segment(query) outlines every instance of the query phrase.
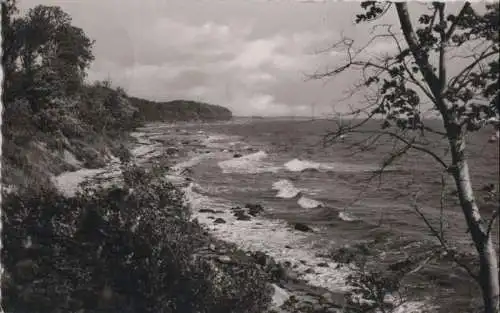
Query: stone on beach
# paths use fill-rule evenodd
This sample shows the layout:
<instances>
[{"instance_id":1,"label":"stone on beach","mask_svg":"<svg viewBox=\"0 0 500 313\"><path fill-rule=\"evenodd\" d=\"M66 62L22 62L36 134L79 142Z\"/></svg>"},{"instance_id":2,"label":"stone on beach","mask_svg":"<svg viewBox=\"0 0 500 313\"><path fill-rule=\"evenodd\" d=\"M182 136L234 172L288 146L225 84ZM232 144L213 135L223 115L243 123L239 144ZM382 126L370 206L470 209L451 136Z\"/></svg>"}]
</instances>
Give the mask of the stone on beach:
<instances>
[{"instance_id":1,"label":"stone on beach","mask_svg":"<svg viewBox=\"0 0 500 313\"><path fill-rule=\"evenodd\" d=\"M312 228L305 224L301 223L295 223L293 226L295 230L297 230L305 232L312 232L313 230Z\"/></svg>"}]
</instances>

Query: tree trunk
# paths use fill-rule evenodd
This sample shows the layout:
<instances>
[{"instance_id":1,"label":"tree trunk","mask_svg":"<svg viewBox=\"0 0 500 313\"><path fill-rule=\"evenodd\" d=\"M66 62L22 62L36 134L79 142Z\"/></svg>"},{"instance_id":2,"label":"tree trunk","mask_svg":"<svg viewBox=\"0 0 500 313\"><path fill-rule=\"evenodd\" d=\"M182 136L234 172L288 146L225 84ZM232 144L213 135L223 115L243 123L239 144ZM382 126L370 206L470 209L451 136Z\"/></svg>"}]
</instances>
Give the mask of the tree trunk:
<instances>
[{"instance_id":1,"label":"tree trunk","mask_svg":"<svg viewBox=\"0 0 500 313\"><path fill-rule=\"evenodd\" d=\"M498 263L495 248L491 236L488 232L487 225L482 219L475 199L469 172L467 161L464 155L465 143L463 136L458 136L456 134L449 134L453 165L452 172L456 185L461 206L474 244L479 256L480 267L479 282L482 291L485 313L499 313L499 297L500 293Z\"/></svg>"}]
</instances>

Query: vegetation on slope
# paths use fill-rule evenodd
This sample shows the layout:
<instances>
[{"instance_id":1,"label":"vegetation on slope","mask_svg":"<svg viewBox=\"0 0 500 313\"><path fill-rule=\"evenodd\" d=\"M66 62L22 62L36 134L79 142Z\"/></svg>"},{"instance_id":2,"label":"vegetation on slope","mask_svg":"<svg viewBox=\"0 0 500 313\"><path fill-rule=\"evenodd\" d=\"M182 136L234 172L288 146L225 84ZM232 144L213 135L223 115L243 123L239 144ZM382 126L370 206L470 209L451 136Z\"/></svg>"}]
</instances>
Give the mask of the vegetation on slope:
<instances>
[{"instance_id":1,"label":"vegetation on slope","mask_svg":"<svg viewBox=\"0 0 500 313\"><path fill-rule=\"evenodd\" d=\"M141 115L146 121L187 121L198 120L203 121L228 120L232 118L232 112L228 109L222 106L187 100L177 100L166 102L158 102L150 101L133 97L129 97L130 101L138 108Z\"/></svg>"},{"instance_id":2,"label":"vegetation on slope","mask_svg":"<svg viewBox=\"0 0 500 313\"><path fill-rule=\"evenodd\" d=\"M3 277L3 306L7 312L122 312L210 312L263 313L271 300L267 274L252 263L235 256L244 254L227 245L224 247L226 258L210 252L212 247L224 245L210 238L197 222L189 221L189 210L183 205L182 194L153 170L147 171L128 164L123 171L125 184L121 187L88 188L71 198L66 198L54 192L22 195L14 194L6 195L2 204L4 213L2 217L4 225L2 259L5 271Z\"/></svg>"},{"instance_id":3,"label":"vegetation on slope","mask_svg":"<svg viewBox=\"0 0 500 313\"><path fill-rule=\"evenodd\" d=\"M213 239L195 222L190 220L188 208L184 206L182 193L162 178L162 172L143 170L124 162L123 185L104 188L90 187L70 198L62 196L51 184L50 176L81 167L101 167L112 155L121 155L127 142L127 132L142 124L144 118L122 89L113 89L108 82L84 83L85 71L93 59L92 42L81 29L71 25L71 18L58 7L41 5L29 10L25 16L17 16L15 1L2 1L3 66L5 77L2 99L3 105L2 186L13 185L16 192L2 192L2 223L2 306L6 312L166 312L233 312L263 313L270 301L267 274L233 247ZM213 249L223 246L216 254Z\"/></svg>"},{"instance_id":4,"label":"vegetation on slope","mask_svg":"<svg viewBox=\"0 0 500 313\"><path fill-rule=\"evenodd\" d=\"M92 51L93 41L79 28L72 25L70 16L58 7L40 5L28 11L25 16L18 16L14 1L3 1L2 6L3 67L5 75L4 92L1 99L4 107L2 130L4 137L2 179L4 183L21 188L50 184L50 177L69 170L74 170L81 166L93 168L103 166L126 142L128 132L147 121L202 120L226 119L231 118L231 111L218 106L189 101L175 101L167 103L156 103L128 96L122 88L112 88L110 82L85 83L86 71L94 58Z\"/></svg>"}]
</instances>

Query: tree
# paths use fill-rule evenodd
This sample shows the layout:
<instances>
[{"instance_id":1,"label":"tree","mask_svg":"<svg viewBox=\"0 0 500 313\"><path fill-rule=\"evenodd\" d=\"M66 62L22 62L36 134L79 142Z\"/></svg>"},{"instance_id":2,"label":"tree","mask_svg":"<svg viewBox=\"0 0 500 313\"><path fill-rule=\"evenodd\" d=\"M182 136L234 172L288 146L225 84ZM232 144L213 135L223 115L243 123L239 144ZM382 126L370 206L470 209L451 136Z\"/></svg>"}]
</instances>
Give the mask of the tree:
<instances>
[{"instance_id":1,"label":"tree","mask_svg":"<svg viewBox=\"0 0 500 313\"><path fill-rule=\"evenodd\" d=\"M346 62L332 70L312 75L316 79L336 76L348 70L359 70L362 74L361 82L356 85L351 94L363 90L369 90L368 103L361 109L355 109L345 114L351 117L363 117L340 126L325 138L331 143L349 133L370 133L371 143L384 136L396 139L402 146L384 161L384 166L391 164L394 160L412 150L423 152L432 157L454 181L460 206L479 260L479 271L463 265L481 287L485 313L497 313L499 308L499 277L497 256L491 234L499 213L497 209L488 220L482 215L473 190L468 165L466 139L468 133L475 132L492 123L498 131L499 103L498 76L499 37L498 28L499 8L498 3L486 4L484 13L478 13L467 1L457 14L445 15L446 2L433 2L416 22L411 18L407 3L395 3L368 1L361 4L365 12L356 16L356 23L365 23L377 21L394 8L402 32L395 31L393 25L378 24L372 29L383 32L374 35L366 45L357 48L354 41L344 37L331 48L346 50ZM428 132L446 138L451 157L444 157L427 144L422 139ZM373 56L368 53L369 46L378 40L392 41L397 51L383 56ZM431 128L422 116L424 101L432 104L430 110L440 117L444 131ZM382 118L381 130L368 130L362 128L368 121ZM461 57L467 64L458 70L449 66L449 59ZM444 248L449 249L441 233L425 220Z\"/></svg>"},{"instance_id":2,"label":"tree","mask_svg":"<svg viewBox=\"0 0 500 313\"><path fill-rule=\"evenodd\" d=\"M13 78L17 69L16 60L19 57L20 43L16 35L16 24L13 15L18 12L15 0L7 0L1 2L2 12L2 63L4 74L4 92L3 96L4 104L11 99L10 94Z\"/></svg>"},{"instance_id":3,"label":"tree","mask_svg":"<svg viewBox=\"0 0 500 313\"><path fill-rule=\"evenodd\" d=\"M80 28L71 25L71 17L59 7L39 5L29 10L26 16L12 19L12 34L9 42L13 49L8 64L14 64L19 61L20 66L16 69L22 77L23 85L34 112L37 112L49 103L49 98L64 95L73 95L82 86L85 75L85 70L94 58L91 50L93 43Z\"/></svg>"}]
</instances>

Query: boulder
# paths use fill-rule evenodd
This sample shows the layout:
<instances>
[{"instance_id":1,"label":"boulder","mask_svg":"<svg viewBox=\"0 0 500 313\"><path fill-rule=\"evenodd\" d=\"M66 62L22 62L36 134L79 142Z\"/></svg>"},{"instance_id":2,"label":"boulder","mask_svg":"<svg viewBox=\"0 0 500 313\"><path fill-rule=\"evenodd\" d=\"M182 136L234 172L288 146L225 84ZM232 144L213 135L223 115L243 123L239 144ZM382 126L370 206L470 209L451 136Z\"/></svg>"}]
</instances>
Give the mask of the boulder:
<instances>
[{"instance_id":1,"label":"boulder","mask_svg":"<svg viewBox=\"0 0 500 313\"><path fill-rule=\"evenodd\" d=\"M294 226L293 226L295 230L297 230L305 232L312 232L313 230L312 228L305 224L301 223L295 223Z\"/></svg>"},{"instance_id":2,"label":"boulder","mask_svg":"<svg viewBox=\"0 0 500 313\"><path fill-rule=\"evenodd\" d=\"M232 156L235 158L239 158L242 157L242 154L238 153L236 153Z\"/></svg>"},{"instance_id":3,"label":"boulder","mask_svg":"<svg viewBox=\"0 0 500 313\"><path fill-rule=\"evenodd\" d=\"M243 220L247 221L251 219L251 216L247 214L246 214L245 210L238 207L234 208L232 208L233 214L237 219L238 220Z\"/></svg>"},{"instance_id":4,"label":"boulder","mask_svg":"<svg viewBox=\"0 0 500 313\"><path fill-rule=\"evenodd\" d=\"M241 214L235 214L237 220L243 221L247 221L251 220L251 216L248 215L244 213L239 213Z\"/></svg>"},{"instance_id":5,"label":"boulder","mask_svg":"<svg viewBox=\"0 0 500 313\"><path fill-rule=\"evenodd\" d=\"M218 212L217 211L210 209L200 209L199 212L202 213L210 213L214 214Z\"/></svg>"},{"instance_id":6,"label":"boulder","mask_svg":"<svg viewBox=\"0 0 500 313\"><path fill-rule=\"evenodd\" d=\"M264 211L263 206L259 204L246 204L245 207L246 208L248 209L248 214L253 215L251 216L256 216Z\"/></svg>"},{"instance_id":7,"label":"boulder","mask_svg":"<svg viewBox=\"0 0 500 313\"><path fill-rule=\"evenodd\" d=\"M218 218L214 220L214 223L217 224L222 224L227 222L225 220L221 218Z\"/></svg>"},{"instance_id":8,"label":"boulder","mask_svg":"<svg viewBox=\"0 0 500 313\"><path fill-rule=\"evenodd\" d=\"M173 155L179 152L179 150L177 148L173 147L168 147L167 149L166 147L165 153L168 155Z\"/></svg>"}]
</instances>

